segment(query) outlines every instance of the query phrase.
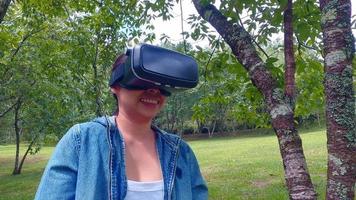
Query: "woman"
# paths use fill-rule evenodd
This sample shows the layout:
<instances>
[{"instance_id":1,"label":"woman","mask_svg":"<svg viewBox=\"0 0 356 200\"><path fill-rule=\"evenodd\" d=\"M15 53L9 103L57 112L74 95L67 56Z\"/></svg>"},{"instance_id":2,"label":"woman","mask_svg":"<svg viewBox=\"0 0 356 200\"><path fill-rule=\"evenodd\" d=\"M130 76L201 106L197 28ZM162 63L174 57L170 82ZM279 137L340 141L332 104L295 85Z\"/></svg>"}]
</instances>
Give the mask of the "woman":
<instances>
[{"instance_id":1,"label":"woman","mask_svg":"<svg viewBox=\"0 0 356 200\"><path fill-rule=\"evenodd\" d=\"M125 55L120 56L115 63L110 83L111 90L117 100L118 108L117 115L110 117L102 117L89 122L76 125L71 128L59 142L47 166L38 189L35 199L114 199L137 200L147 199L151 200L176 199L186 200L193 199L208 199L206 184L200 172L198 164L193 152L187 144L178 137L167 133L152 125L152 121L165 104L166 96L173 92L165 85L168 83L173 85L177 82L177 77L172 81L167 79L167 83L157 83L153 84L146 79L138 80L138 71L134 72L134 63L139 63L146 66L145 73L149 73L148 64L154 63L155 69L167 68L167 64L161 61L167 59L170 64L176 55L180 62L186 58L175 52L148 45L142 45L135 48ZM180 69L185 67L192 60L188 60L181 66L175 66ZM160 55L155 59L152 55ZM134 61L137 57L139 62Z\"/></svg>"}]
</instances>

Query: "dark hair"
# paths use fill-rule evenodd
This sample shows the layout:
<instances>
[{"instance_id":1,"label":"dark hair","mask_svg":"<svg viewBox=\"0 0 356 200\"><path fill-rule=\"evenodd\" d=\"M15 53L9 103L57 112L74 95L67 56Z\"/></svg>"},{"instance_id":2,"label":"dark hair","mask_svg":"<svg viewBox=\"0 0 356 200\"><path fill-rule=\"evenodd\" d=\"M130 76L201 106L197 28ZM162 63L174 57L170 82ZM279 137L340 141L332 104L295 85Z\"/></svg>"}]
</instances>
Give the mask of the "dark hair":
<instances>
[{"instance_id":1,"label":"dark hair","mask_svg":"<svg viewBox=\"0 0 356 200\"><path fill-rule=\"evenodd\" d=\"M125 63L125 62L127 58L128 57L124 54L120 54L117 58L112 67L111 73L113 72L116 67L121 66L119 65ZM113 93L113 97L115 98L116 104L116 108L113 114L114 115L118 115L119 108L118 105L118 99L116 95L116 94ZM118 86L114 84L114 85L110 87L113 87Z\"/></svg>"},{"instance_id":2,"label":"dark hair","mask_svg":"<svg viewBox=\"0 0 356 200\"><path fill-rule=\"evenodd\" d=\"M117 58L112 67L112 71L111 72L113 72L113 70L121 64L125 63L126 60L128 56L127 56L124 54L120 54Z\"/></svg>"}]
</instances>

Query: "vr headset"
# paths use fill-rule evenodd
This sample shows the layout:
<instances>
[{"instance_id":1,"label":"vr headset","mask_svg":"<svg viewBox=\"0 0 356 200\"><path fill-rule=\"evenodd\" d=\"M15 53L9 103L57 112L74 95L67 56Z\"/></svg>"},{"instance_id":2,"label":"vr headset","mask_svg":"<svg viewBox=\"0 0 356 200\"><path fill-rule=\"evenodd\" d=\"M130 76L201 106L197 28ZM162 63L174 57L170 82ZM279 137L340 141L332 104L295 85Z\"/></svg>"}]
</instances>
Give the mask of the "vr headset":
<instances>
[{"instance_id":1,"label":"vr headset","mask_svg":"<svg viewBox=\"0 0 356 200\"><path fill-rule=\"evenodd\" d=\"M146 44L141 44L133 47L134 48L127 49L126 54L127 57L125 63L114 66L109 83L110 87L117 85L130 90L143 90L151 88L156 88L160 90L163 95L168 96L173 92L179 91L195 87L198 83L198 67L196 61L191 57L174 51L159 47Z\"/></svg>"}]
</instances>

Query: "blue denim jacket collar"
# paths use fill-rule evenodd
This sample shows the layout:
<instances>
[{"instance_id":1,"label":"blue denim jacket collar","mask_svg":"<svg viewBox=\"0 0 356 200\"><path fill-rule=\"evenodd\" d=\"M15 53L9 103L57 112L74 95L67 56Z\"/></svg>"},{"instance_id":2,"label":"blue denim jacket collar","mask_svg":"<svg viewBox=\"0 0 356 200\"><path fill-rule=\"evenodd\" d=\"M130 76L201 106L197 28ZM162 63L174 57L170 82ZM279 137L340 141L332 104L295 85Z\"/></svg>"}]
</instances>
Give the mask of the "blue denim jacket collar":
<instances>
[{"instance_id":1,"label":"blue denim jacket collar","mask_svg":"<svg viewBox=\"0 0 356 200\"><path fill-rule=\"evenodd\" d=\"M125 143L121 133L117 127L114 116L108 117L107 116L95 119L94 121L99 123L105 126L107 130L106 135L109 147L109 158L110 162L109 171L111 175L110 178L109 188L111 188L109 192L109 199L115 200L118 196L120 200L126 196L127 186L127 179L125 171ZM164 182L164 199L170 200L173 191L175 174L176 172L177 160L179 152L179 146L181 139L177 137L170 135L153 125L152 127L156 134L156 146L158 153L160 161Z\"/></svg>"}]
</instances>

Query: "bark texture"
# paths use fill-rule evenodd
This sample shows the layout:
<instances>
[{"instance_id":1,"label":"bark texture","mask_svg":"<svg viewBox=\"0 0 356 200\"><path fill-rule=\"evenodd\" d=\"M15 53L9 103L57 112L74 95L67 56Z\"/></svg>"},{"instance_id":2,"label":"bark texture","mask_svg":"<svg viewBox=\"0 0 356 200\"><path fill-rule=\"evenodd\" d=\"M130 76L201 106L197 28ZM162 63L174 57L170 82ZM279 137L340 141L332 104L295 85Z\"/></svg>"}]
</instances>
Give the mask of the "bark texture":
<instances>
[{"instance_id":1,"label":"bark texture","mask_svg":"<svg viewBox=\"0 0 356 200\"><path fill-rule=\"evenodd\" d=\"M6 13L11 2L11 0L0 0L0 23L2 22L4 17L5 17Z\"/></svg>"},{"instance_id":2,"label":"bark texture","mask_svg":"<svg viewBox=\"0 0 356 200\"><path fill-rule=\"evenodd\" d=\"M322 14L321 25L322 25L324 49L324 65L325 73L324 82L326 98L327 141L328 156L327 199L334 199L353 200L355 192L356 172L356 136L355 113L355 103L353 87L353 72L352 61L355 51L355 41L351 31L351 4L350 0L320 0L320 7Z\"/></svg>"},{"instance_id":3,"label":"bark texture","mask_svg":"<svg viewBox=\"0 0 356 200\"><path fill-rule=\"evenodd\" d=\"M265 64L259 56L253 44L249 33L240 25L227 20L216 7L210 4L203 5L199 0L192 0L199 14L213 26L225 40L238 60L248 72L252 82L259 90L263 95L272 121L272 125L278 138L282 158L285 172L285 178L289 193L290 199L316 199L316 194L308 172L301 140L295 127L293 116L294 116L293 108L289 102L285 100L285 96L282 89L276 87L276 82L267 69Z\"/></svg>"}]
</instances>

